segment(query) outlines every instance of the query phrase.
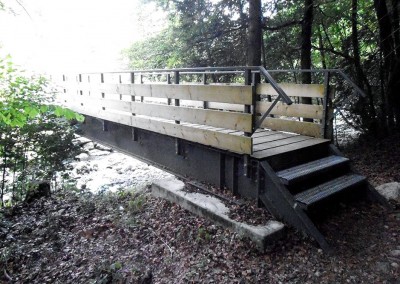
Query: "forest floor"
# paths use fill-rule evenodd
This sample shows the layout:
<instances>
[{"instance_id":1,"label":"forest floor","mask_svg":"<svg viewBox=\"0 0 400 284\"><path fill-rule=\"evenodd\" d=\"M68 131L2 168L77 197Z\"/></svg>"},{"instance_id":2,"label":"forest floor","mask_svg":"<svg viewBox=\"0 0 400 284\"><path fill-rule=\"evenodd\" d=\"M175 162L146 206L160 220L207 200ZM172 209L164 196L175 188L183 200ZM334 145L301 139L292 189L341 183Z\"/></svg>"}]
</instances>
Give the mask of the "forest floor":
<instances>
[{"instance_id":1,"label":"forest floor","mask_svg":"<svg viewBox=\"0 0 400 284\"><path fill-rule=\"evenodd\" d=\"M251 242L205 219L192 215L177 205L153 197L147 192L121 192L117 194L94 195L84 191L61 190L57 192L50 198L38 200L30 204L22 204L0 211L0 283L305 283L400 283L400 204L393 204L394 210L388 211L378 205L361 202L354 204L341 204L335 213L320 223L320 228L334 248L334 254L326 254L312 241L289 229L287 236L263 252L259 252ZM400 180L400 158L399 135L381 141L349 147L345 152L354 162L359 171L369 177L374 185ZM252 211L252 206L245 202Z\"/></svg>"}]
</instances>

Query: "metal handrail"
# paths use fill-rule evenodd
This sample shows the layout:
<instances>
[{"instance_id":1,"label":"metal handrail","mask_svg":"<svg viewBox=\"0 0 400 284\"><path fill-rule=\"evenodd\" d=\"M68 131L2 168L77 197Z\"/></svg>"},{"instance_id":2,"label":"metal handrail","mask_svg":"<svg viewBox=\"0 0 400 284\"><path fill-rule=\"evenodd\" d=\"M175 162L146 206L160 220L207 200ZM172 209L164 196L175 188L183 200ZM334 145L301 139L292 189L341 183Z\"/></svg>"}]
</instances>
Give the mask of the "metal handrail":
<instances>
[{"instance_id":1,"label":"metal handrail","mask_svg":"<svg viewBox=\"0 0 400 284\"><path fill-rule=\"evenodd\" d=\"M260 66L259 69L260 73L265 76L265 77L278 94L278 96L267 110L257 122L253 130L253 135L257 129L261 126L263 122L266 118L271 112L272 110L281 99L287 104L290 105L293 103L292 101L278 84L272 77L266 69L262 66Z\"/></svg>"}]
</instances>

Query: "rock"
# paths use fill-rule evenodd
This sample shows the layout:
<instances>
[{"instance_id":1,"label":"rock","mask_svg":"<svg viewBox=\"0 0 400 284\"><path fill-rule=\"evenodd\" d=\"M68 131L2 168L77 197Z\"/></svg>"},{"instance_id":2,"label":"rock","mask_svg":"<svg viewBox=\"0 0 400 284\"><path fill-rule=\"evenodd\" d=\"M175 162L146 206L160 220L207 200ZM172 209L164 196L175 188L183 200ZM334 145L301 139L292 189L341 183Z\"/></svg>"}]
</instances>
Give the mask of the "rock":
<instances>
[{"instance_id":1,"label":"rock","mask_svg":"<svg viewBox=\"0 0 400 284\"><path fill-rule=\"evenodd\" d=\"M390 255L394 257L400 257L400 250L394 250L390 252Z\"/></svg>"},{"instance_id":2,"label":"rock","mask_svg":"<svg viewBox=\"0 0 400 284\"><path fill-rule=\"evenodd\" d=\"M110 154L109 152L96 149L94 149L89 152L90 156L105 156Z\"/></svg>"},{"instance_id":3,"label":"rock","mask_svg":"<svg viewBox=\"0 0 400 284\"><path fill-rule=\"evenodd\" d=\"M112 148L99 144L96 143L95 146L96 149L104 151L112 152Z\"/></svg>"},{"instance_id":4,"label":"rock","mask_svg":"<svg viewBox=\"0 0 400 284\"><path fill-rule=\"evenodd\" d=\"M92 142L90 142L86 144L83 146L84 151L85 150L86 151L90 151L94 149L95 149L95 144Z\"/></svg>"},{"instance_id":5,"label":"rock","mask_svg":"<svg viewBox=\"0 0 400 284\"><path fill-rule=\"evenodd\" d=\"M78 138L74 139L73 143L81 147L90 142L92 142L91 140L84 137L76 137Z\"/></svg>"},{"instance_id":6,"label":"rock","mask_svg":"<svg viewBox=\"0 0 400 284\"><path fill-rule=\"evenodd\" d=\"M390 271L390 264L386 262L377 262L376 265L376 269L381 272L385 273L389 273Z\"/></svg>"},{"instance_id":7,"label":"rock","mask_svg":"<svg viewBox=\"0 0 400 284\"><path fill-rule=\"evenodd\" d=\"M89 159L89 155L85 153L82 153L80 154L74 158L80 161L87 161Z\"/></svg>"},{"instance_id":8,"label":"rock","mask_svg":"<svg viewBox=\"0 0 400 284\"><path fill-rule=\"evenodd\" d=\"M29 187L25 198L25 202L30 203L34 201L43 197L50 197L51 193L51 189L50 182L48 181L39 181L37 182L33 182Z\"/></svg>"},{"instance_id":9,"label":"rock","mask_svg":"<svg viewBox=\"0 0 400 284\"><path fill-rule=\"evenodd\" d=\"M400 183L398 182L393 182L389 183L383 184L377 187L376 188L377 191L388 200L393 200L399 202L400 202Z\"/></svg>"},{"instance_id":10,"label":"rock","mask_svg":"<svg viewBox=\"0 0 400 284\"><path fill-rule=\"evenodd\" d=\"M86 162L82 162L78 163L75 167L75 171L77 175L84 174L86 174L90 172L91 171L90 164Z\"/></svg>"},{"instance_id":11,"label":"rock","mask_svg":"<svg viewBox=\"0 0 400 284\"><path fill-rule=\"evenodd\" d=\"M392 262L391 265L393 268L398 268L399 266L399 264L395 262Z\"/></svg>"}]
</instances>

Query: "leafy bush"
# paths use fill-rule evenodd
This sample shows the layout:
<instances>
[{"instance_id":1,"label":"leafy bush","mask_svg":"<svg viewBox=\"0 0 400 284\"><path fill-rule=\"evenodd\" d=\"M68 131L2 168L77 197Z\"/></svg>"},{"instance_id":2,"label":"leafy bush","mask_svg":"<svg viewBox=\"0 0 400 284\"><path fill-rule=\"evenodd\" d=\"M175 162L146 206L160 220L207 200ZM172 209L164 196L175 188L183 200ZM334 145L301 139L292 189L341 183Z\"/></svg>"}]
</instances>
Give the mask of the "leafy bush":
<instances>
[{"instance_id":1,"label":"leafy bush","mask_svg":"<svg viewBox=\"0 0 400 284\"><path fill-rule=\"evenodd\" d=\"M22 200L26 192L26 189L31 182L37 180L54 180L56 172L65 170L65 165L63 161L75 154L78 149L72 142L75 131L68 120L75 119L80 121L84 118L70 110L54 105L54 92L49 85L48 81L42 76L28 76L13 65L10 56L0 60L0 149L1 189L0 196L3 207L4 194L11 193L13 200Z\"/></svg>"}]
</instances>

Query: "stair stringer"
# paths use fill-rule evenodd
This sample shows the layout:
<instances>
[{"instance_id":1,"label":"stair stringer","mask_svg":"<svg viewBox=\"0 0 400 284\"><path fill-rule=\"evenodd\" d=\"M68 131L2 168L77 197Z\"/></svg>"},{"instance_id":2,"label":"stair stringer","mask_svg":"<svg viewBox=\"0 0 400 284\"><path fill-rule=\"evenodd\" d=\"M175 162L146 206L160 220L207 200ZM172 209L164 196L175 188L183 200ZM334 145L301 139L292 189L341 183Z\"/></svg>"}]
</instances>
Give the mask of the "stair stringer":
<instances>
[{"instance_id":1,"label":"stair stringer","mask_svg":"<svg viewBox=\"0 0 400 284\"><path fill-rule=\"evenodd\" d=\"M258 195L260 200L270 212L275 217L282 220L305 234L315 239L320 246L325 251L330 251L331 249L325 238L318 229L303 209L298 206L293 197L293 196L279 178L267 161L260 161L260 180L259 193Z\"/></svg>"},{"instance_id":2,"label":"stair stringer","mask_svg":"<svg viewBox=\"0 0 400 284\"><path fill-rule=\"evenodd\" d=\"M380 194L377 191L369 182L370 181L366 180L367 185L366 188L366 197L369 201L378 203L391 210L391 206L389 202ZM329 151L333 154L339 156L345 157L343 154L334 144L330 144L329 147ZM350 172L357 174L360 174L352 165L350 162Z\"/></svg>"}]
</instances>

